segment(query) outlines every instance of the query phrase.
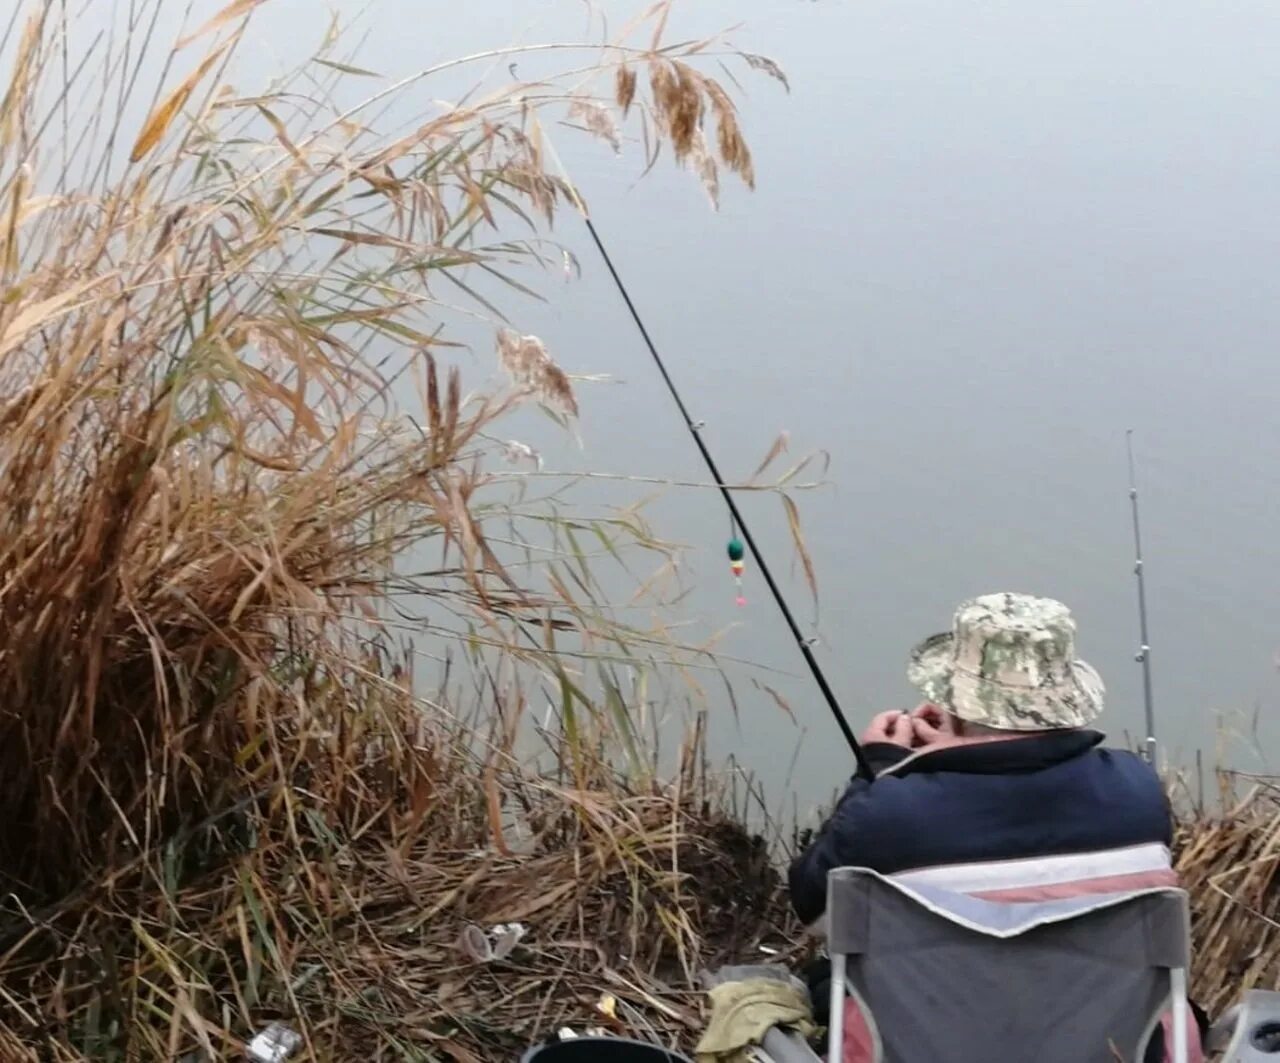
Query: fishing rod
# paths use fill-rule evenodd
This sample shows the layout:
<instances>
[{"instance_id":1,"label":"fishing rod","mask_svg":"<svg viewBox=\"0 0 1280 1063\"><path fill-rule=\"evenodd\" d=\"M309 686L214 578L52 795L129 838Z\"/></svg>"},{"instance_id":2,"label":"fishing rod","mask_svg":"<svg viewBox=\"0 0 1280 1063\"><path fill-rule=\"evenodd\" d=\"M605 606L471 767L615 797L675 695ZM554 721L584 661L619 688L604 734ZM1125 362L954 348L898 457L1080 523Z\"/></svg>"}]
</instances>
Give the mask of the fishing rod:
<instances>
[{"instance_id":1,"label":"fishing rod","mask_svg":"<svg viewBox=\"0 0 1280 1063\"><path fill-rule=\"evenodd\" d=\"M676 386L585 206L579 198L577 203L587 229L647 348L702 458L729 510L734 527L749 551L777 605L837 725L853 753L859 772L871 781L875 775L812 650L813 640L803 634L747 524L702 435L703 423L693 419ZM730 557L736 575L741 571L741 546L736 539L730 543Z\"/></svg>"},{"instance_id":2,"label":"fishing rod","mask_svg":"<svg viewBox=\"0 0 1280 1063\"><path fill-rule=\"evenodd\" d=\"M1142 665L1146 732L1146 756L1151 763L1155 763L1156 749L1155 720L1148 625L1143 554L1140 525L1139 500L1133 442L1133 429L1126 431L1126 440L1129 475L1129 498L1131 503L1132 521L1135 550L1134 572L1136 579L1141 645L1134 659Z\"/></svg>"}]
</instances>

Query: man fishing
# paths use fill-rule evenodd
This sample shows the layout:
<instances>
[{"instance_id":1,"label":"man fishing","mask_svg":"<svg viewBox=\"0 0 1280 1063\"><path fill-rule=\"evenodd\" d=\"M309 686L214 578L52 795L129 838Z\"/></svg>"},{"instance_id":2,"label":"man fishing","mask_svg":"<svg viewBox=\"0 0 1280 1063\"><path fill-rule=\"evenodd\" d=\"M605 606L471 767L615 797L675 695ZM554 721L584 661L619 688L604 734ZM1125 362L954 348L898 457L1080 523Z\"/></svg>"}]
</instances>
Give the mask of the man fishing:
<instances>
[{"instance_id":1,"label":"man fishing","mask_svg":"<svg viewBox=\"0 0 1280 1063\"><path fill-rule=\"evenodd\" d=\"M1062 602L1002 592L967 601L956 612L951 631L927 639L912 652L907 675L927 700L912 712L881 712L863 735L864 752L876 779L856 776L817 835L789 869L790 896L797 914L808 924L823 916L828 872L837 867L860 866L913 883L1014 902L1178 885L1169 857L1173 822L1162 784L1153 766L1134 753L1102 747L1103 735L1090 727L1103 712L1104 686L1096 670L1075 657L1075 620Z\"/></svg>"}]
</instances>

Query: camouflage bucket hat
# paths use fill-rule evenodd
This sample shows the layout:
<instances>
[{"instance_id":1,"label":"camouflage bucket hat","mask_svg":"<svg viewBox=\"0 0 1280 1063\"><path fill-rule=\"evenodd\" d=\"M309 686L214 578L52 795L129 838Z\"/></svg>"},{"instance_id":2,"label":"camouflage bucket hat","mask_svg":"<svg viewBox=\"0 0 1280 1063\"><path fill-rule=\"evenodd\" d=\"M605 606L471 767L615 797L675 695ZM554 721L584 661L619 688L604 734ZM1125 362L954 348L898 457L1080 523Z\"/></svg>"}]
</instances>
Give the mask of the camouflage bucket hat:
<instances>
[{"instance_id":1,"label":"camouflage bucket hat","mask_svg":"<svg viewBox=\"0 0 1280 1063\"><path fill-rule=\"evenodd\" d=\"M987 595L966 602L956 611L952 631L930 637L912 652L907 678L930 700L962 720L1010 731L1081 727L1095 720L1103 710L1104 685L1096 670L1075 657L1075 622L1066 606L1054 600L1009 593Z\"/></svg>"}]
</instances>

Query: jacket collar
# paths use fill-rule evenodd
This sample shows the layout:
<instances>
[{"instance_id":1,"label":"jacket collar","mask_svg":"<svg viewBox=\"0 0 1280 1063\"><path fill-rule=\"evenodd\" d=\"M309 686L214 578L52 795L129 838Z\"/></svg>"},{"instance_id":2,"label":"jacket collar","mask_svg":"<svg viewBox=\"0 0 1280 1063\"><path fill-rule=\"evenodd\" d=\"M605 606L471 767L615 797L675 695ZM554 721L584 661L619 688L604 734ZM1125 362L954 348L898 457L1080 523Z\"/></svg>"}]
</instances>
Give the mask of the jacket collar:
<instances>
[{"instance_id":1,"label":"jacket collar","mask_svg":"<svg viewBox=\"0 0 1280 1063\"><path fill-rule=\"evenodd\" d=\"M877 778L888 775L903 776L917 773L945 771L972 774L1016 774L1040 770L1082 755L1100 744L1105 737L1101 732L1086 729L1050 732L984 742L974 742L913 752L878 772Z\"/></svg>"}]
</instances>

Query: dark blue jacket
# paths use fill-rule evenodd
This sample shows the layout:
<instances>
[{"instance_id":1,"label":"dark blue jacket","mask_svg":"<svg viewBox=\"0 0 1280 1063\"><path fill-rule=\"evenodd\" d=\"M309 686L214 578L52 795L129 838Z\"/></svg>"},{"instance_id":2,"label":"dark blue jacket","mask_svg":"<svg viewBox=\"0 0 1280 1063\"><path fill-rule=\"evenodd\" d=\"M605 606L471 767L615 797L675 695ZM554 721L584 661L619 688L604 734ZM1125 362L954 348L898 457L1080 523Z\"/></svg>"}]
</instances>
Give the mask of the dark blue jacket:
<instances>
[{"instance_id":1,"label":"dark blue jacket","mask_svg":"<svg viewBox=\"0 0 1280 1063\"><path fill-rule=\"evenodd\" d=\"M874 784L856 776L808 849L791 864L789 881L792 904L804 923L813 923L824 912L827 874L833 867L864 866L886 874L941 865L1063 855L1152 843L1171 844L1172 820L1163 787L1154 769L1136 754L1098 747L1104 736L1094 731L1065 731L990 743L955 746L917 755L890 774L879 775ZM865 748L873 768L880 774L912 754L901 747L876 743Z\"/></svg>"}]
</instances>

